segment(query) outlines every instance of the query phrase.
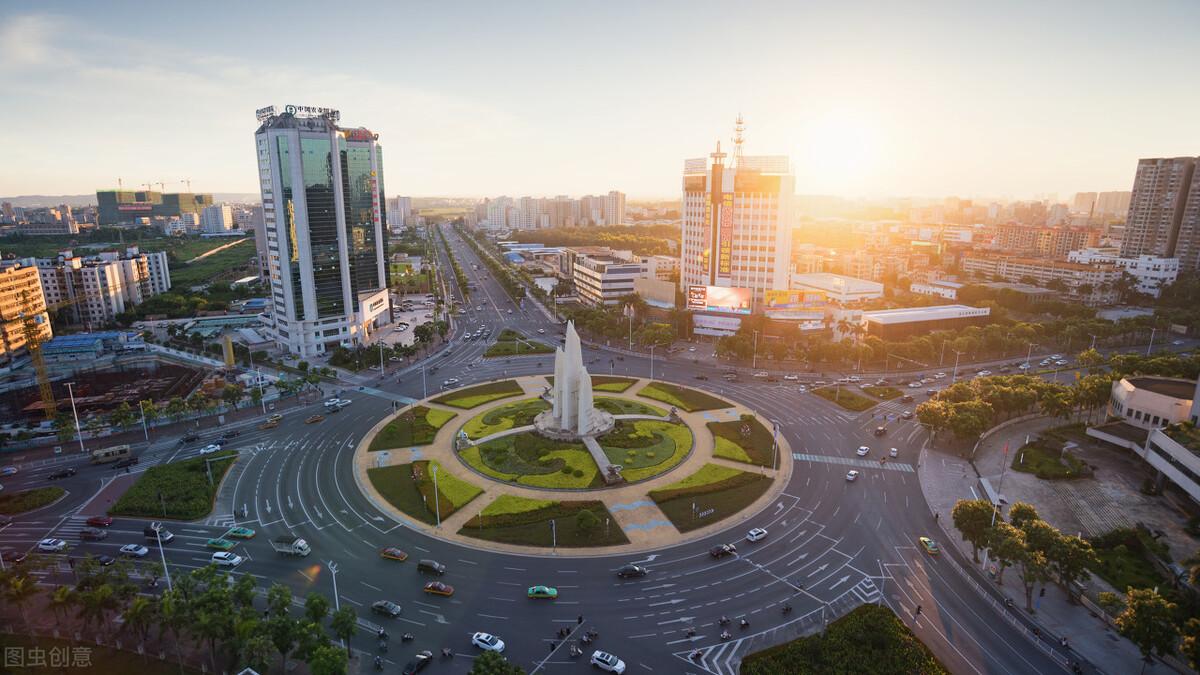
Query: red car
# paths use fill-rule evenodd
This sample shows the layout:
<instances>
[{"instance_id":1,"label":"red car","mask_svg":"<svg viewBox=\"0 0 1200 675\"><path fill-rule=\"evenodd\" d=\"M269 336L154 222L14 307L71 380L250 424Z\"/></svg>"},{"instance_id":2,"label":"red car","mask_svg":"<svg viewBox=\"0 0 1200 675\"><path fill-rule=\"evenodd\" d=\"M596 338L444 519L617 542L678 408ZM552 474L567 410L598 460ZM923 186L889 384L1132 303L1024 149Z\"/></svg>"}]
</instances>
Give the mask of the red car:
<instances>
[{"instance_id":1,"label":"red car","mask_svg":"<svg viewBox=\"0 0 1200 675\"><path fill-rule=\"evenodd\" d=\"M92 527L107 527L111 526L113 522L113 518L109 516L94 516L87 519L86 524Z\"/></svg>"}]
</instances>

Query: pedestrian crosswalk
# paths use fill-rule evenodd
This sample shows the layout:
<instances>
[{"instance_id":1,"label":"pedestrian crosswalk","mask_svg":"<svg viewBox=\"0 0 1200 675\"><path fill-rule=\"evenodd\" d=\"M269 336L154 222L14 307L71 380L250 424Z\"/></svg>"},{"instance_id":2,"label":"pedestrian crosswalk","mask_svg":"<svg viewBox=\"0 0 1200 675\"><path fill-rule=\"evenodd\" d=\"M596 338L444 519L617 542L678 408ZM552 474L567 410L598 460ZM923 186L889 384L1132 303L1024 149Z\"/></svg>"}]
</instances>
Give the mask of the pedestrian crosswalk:
<instances>
[{"instance_id":1,"label":"pedestrian crosswalk","mask_svg":"<svg viewBox=\"0 0 1200 675\"><path fill-rule=\"evenodd\" d=\"M896 462L888 462L881 464L877 461L872 461L859 459L801 453L793 453L793 459L799 461L808 461L832 464L836 464L865 469L876 469L915 473L915 469L911 464Z\"/></svg>"}]
</instances>

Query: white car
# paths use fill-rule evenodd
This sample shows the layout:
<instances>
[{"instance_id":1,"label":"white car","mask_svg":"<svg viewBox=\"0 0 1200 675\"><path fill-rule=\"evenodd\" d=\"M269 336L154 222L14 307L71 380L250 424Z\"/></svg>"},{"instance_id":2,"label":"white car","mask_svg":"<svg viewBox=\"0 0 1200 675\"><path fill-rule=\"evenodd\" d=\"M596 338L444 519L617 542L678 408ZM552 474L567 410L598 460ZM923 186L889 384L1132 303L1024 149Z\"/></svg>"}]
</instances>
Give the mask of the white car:
<instances>
[{"instance_id":1,"label":"white car","mask_svg":"<svg viewBox=\"0 0 1200 675\"><path fill-rule=\"evenodd\" d=\"M808 390L807 386L806 386L802 384L797 387L797 390L802 393L807 392Z\"/></svg>"},{"instance_id":2,"label":"white car","mask_svg":"<svg viewBox=\"0 0 1200 675\"><path fill-rule=\"evenodd\" d=\"M860 474L860 472L856 470L850 470L846 475L846 482L853 482L857 479Z\"/></svg>"},{"instance_id":3,"label":"white car","mask_svg":"<svg viewBox=\"0 0 1200 675\"><path fill-rule=\"evenodd\" d=\"M212 553L211 562L220 567L226 567L233 568L238 566L243 562L243 558L231 552L223 551Z\"/></svg>"},{"instance_id":4,"label":"white car","mask_svg":"<svg viewBox=\"0 0 1200 675\"><path fill-rule=\"evenodd\" d=\"M443 386L446 387L456 385L460 382L458 378L449 378L443 381Z\"/></svg>"},{"instance_id":5,"label":"white car","mask_svg":"<svg viewBox=\"0 0 1200 675\"><path fill-rule=\"evenodd\" d=\"M890 457L894 458L898 457L898 449L894 447L891 447L889 453Z\"/></svg>"},{"instance_id":6,"label":"white car","mask_svg":"<svg viewBox=\"0 0 1200 675\"><path fill-rule=\"evenodd\" d=\"M336 398L332 398L324 402L324 406L327 408L336 407L340 400Z\"/></svg>"},{"instance_id":7,"label":"white car","mask_svg":"<svg viewBox=\"0 0 1200 675\"><path fill-rule=\"evenodd\" d=\"M795 374L788 374L783 376L784 381L799 381L799 376Z\"/></svg>"},{"instance_id":8,"label":"white car","mask_svg":"<svg viewBox=\"0 0 1200 675\"><path fill-rule=\"evenodd\" d=\"M540 328L536 330L538 334L544 334L546 333L545 329Z\"/></svg>"},{"instance_id":9,"label":"white car","mask_svg":"<svg viewBox=\"0 0 1200 675\"><path fill-rule=\"evenodd\" d=\"M865 457L869 454L870 450L868 446L859 446L856 451L856 454L861 457Z\"/></svg>"},{"instance_id":10,"label":"white car","mask_svg":"<svg viewBox=\"0 0 1200 675\"><path fill-rule=\"evenodd\" d=\"M61 552L66 550L67 546L67 542L64 540L56 538L49 538L39 541L37 546L38 550L44 552Z\"/></svg>"},{"instance_id":11,"label":"white car","mask_svg":"<svg viewBox=\"0 0 1200 675\"><path fill-rule=\"evenodd\" d=\"M128 544L121 547L119 553L124 556L139 558L145 557L149 552L148 548L142 545L136 544Z\"/></svg>"},{"instance_id":12,"label":"white car","mask_svg":"<svg viewBox=\"0 0 1200 675\"><path fill-rule=\"evenodd\" d=\"M919 381L915 381L910 383L909 383L908 387L911 388L915 389L920 388L924 385Z\"/></svg>"},{"instance_id":13,"label":"white car","mask_svg":"<svg viewBox=\"0 0 1200 675\"><path fill-rule=\"evenodd\" d=\"M947 375L947 374L943 372L939 372L934 375L935 380L936 379L943 379L948 376Z\"/></svg>"},{"instance_id":14,"label":"white car","mask_svg":"<svg viewBox=\"0 0 1200 675\"><path fill-rule=\"evenodd\" d=\"M505 643L499 637L483 632L475 632L472 637L472 644L477 647L486 651L503 652L505 648Z\"/></svg>"},{"instance_id":15,"label":"white car","mask_svg":"<svg viewBox=\"0 0 1200 675\"><path fill-rule=\"evenodd\" d=\"M624 673L626 668L626 664L614 655L598 650L593 653L590 661L591 665L605 671L620 675Z\"/></svg>"},{"instance_id":16,"label":"white car","mask_svg":"<svg viewBox=\"0 0 1200 675\"><path fill-rule=\"evenodd\" d=\"M982 377L986 377L992 375L992 371L988 370L982 370L977 373L977 376Z\"/></svg>"},{"instance_id":17,"label":"white car","mask_svg":"<svg viewBox=\"0 0 1200 675\"><path fill-rule=\"evenodd\" d=\"M336 405L339 408L343 408L347 407L352 404L352 399L338 399Z\"/></svg>"},{"instance_id":18,"label":"white car","mask_svg":"<svg viewBox=\"0 0 1200 675\"><path fill-rule=\"evenodd\" d=\"M483 310L483 306L481 305L480 305L476 307L476 311L481 311Z\"/></svg>"},{"instance_id":19,"label":"white car","mask_svg":"<svg viewBox=\"0 0 1200 675\"><path fill-rule=\"evenodd\" d=\"M756 378L764 379L770 376L769 375L766 371L761 371L753 374L753 377Z\"/></svg>"},{"instance_id":20,"label":"white car","mask_svg":"<svg viewBox=\"0 0 1200 675\"><path fill-rule=\"evenodd\" d=\"M760 528L753 528L746 534L746 540L750 542L759 542L767 536L767 530Z\"/></svg>"},{"instance_id":21,"label":"white car","mask_svg":"<svg viewBox=\"0 0 1200 675\"><path fill-rule=\"evenodd\" d=\"M1180 346L1184 344L1184 340L1175 340L1170 343L1174 346Z\"/></svg>"},{"instance_id":22,"label":"white car","mask_svg":"<svg viewBox=\"0 0 1200 675\"><path fill-rule=\"evenodd\" d=\"M199 452L200 455L205 455L214 453L221 450L221 446L216 444L209 444L200 449Z\"/></svg>"},{"instance_id":23,"label":"white car","mask_svg":"<svg viewBox=\"0 0 1200 675\"><path fill-rule=\"evenodd\" d=\"M1028 370L1032 367L1029 363L1024 363L1019 366L1019 369L1023 371Z\"/></svg>"}]
</instances>

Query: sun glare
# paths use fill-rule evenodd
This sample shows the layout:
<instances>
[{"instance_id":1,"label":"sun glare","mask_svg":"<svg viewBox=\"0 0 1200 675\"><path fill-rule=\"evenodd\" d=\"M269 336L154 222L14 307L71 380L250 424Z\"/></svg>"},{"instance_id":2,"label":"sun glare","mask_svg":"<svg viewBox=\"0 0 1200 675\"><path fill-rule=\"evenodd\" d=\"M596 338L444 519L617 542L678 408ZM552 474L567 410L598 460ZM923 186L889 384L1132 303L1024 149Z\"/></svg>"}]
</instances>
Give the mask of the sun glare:
<instances>
[{"instance_id":1,"label":"sun glare","mask_svg":"<svg viewBox=\"0 0 1200 675\"><path fill-rule=\"evenodd\" d=\"M800 145L795 155L798 163L798 172L819 176L825 188L852 187L874 172L878 168L879 154L879 135L876 124L855 111L838 110L829 112L813 120L802 134Z\"/></svg>"}]
</instances>

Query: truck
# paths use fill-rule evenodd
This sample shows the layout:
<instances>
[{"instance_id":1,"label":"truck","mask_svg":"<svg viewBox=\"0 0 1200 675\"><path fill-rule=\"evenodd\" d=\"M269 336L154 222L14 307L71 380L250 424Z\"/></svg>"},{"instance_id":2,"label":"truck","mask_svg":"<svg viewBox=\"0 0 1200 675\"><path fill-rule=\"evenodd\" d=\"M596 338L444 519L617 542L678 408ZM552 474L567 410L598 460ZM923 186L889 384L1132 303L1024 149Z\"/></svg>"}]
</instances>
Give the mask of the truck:
<instances>
[{"instance_id":1,"label":"truck","mask_svg":"<svg viewBox=\"0 0 1200 675\"><path fill-rule=\"evenodd\" d=\"M273 549L280 554L298 556L304 557L310 554L311 550L309 546L305 540L301 538L292 536L280 536L272 539L270 543Z\"/></svg>"}]
</instances>

